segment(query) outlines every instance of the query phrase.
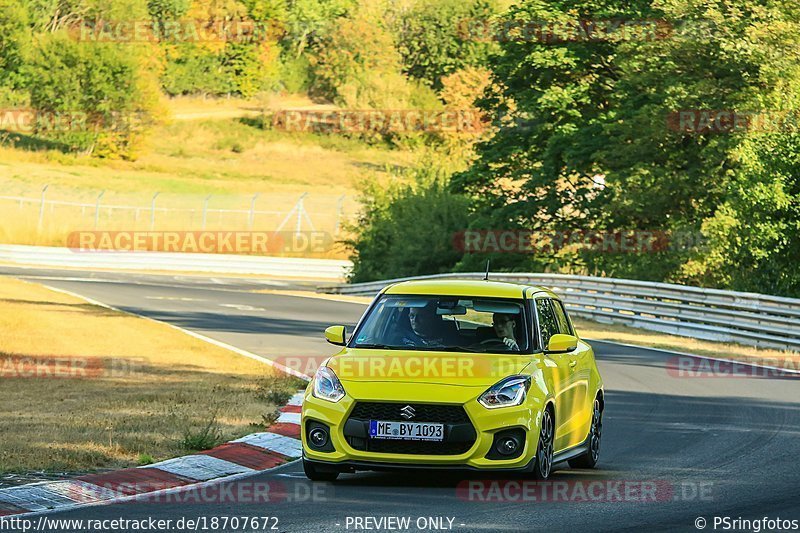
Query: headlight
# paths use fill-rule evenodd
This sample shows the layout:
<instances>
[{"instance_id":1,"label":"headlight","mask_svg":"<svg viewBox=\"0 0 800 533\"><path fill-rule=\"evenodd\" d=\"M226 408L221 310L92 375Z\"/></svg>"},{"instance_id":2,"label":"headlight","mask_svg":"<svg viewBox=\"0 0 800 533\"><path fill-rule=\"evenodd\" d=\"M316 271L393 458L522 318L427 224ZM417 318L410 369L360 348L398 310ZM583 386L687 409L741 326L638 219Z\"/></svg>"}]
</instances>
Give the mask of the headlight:
<instances>
[{"instance_id":1,"label":"headlight","mask_svg":"<svg viewBox=\"0 0 800 533\"><path fill-rule=\"evenodd\" d=\"M321 366L317 371L314 379L313 390L313 396L317 398L333 402L338 402L345 394L344 389L338 378L332 370L325 366Z\"/></svg>"},{"instance_id":2,"label":"headlight","mask_svg":"<svg viewBox=\"0 0 800 533\"><path fill-rule=\"evenodd\" d=\"M488 409L520 405L524 402L528 389L530 388L531 380L529 376L511 376L502 380L490 388L479 397L478 402Z\"/></svg>"}]
</instances>

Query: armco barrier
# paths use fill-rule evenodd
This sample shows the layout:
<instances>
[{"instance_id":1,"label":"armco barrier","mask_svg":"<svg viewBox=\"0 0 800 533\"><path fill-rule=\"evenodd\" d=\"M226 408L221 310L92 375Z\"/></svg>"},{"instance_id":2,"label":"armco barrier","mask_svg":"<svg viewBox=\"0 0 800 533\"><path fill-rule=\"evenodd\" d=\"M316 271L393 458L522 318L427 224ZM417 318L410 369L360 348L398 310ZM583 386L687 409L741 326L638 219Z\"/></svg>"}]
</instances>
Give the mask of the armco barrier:
<instances>
[{"instance_id":1,"label":"armco barrier","mask_svg":"<svg viewBox=\"0 0 800 533\"><path fill-rule=\"evenodd\" d=\"M761 347L796 351L800 350L800 300L759 294L708 289L663 283L572 275L529 273L492 273L490 278L497 281L507 281L550 288L561 296L572 314L600 322L615 323L689 337L719 341L735 342ZM373 295L389 284L412 279L483 279L484 273L455 273L375 282L322 287L321 292L355 295Z\"/></svg>"},{"instance_id":2,"label":"armco barrier","mask_svg":"<svg viewBox=\"0 0 800 533\"><path fill-rule=\"evenodd\" d=\"M215 254L150 252L75 252L67 248L27 246L17 245L0 245L0 263L26 265L95 269L199 272L229 274L252 274L335 281L342 280L352 265L349 261L314 259Z\"/></svg>"}]
</instances>

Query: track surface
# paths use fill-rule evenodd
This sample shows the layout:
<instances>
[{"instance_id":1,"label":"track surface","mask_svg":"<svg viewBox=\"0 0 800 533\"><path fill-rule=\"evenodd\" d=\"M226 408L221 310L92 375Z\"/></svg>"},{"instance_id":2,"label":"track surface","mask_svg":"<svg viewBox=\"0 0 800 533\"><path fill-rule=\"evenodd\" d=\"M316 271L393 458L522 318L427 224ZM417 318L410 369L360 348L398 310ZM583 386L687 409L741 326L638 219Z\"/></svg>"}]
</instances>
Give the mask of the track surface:
<instances>
[{"instance_id":1,"label":"track surface","mask_svg":"<svg viewBox=\"0 0 800 533\"><path fill-rule=\"evenodd\" d=\"M713 517L800 519L800 381L795 379L739 378L678 378L667 372L667 353L595 342L595 350L606 387L607 401L600 469L592 472L565 469L555 472L553 481L646 480L673 485L675 499L655 502L477 502L458 497L456 488L467 479L495 480L503 477L409 472L399 474L365 473L341 476L338 483L316 485L317 500L298 503L209 503L190 505L179 503L133 503L104 506L56 514L51 518L166 518L228 516L277 516L279 531L353 531L347 517L407 516L412 518L441 516L453 518L453 531L581 530L639 530L643 529L696 531L695 518L708 519L706 530L713 531ZM321 330L333 323L355 324L365 306L276 294L257 294L254 289L295 289L294 283L110 273L83 273L2 267L0 272L72 291L124 310L169 322L264 356L332 354L333 349L322 340ZM245 482L265 482L286 488L298 500L311 488L297 462L249 479Z\"/></svg>"}]
</instances>

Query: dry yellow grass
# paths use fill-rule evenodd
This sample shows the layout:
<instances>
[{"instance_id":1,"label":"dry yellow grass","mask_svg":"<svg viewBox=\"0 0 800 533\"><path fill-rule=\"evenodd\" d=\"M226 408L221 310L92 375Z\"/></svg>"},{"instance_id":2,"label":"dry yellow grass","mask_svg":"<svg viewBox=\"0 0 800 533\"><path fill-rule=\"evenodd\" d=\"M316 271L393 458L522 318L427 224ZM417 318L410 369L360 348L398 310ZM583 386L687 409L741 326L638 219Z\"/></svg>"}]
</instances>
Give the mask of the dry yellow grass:
<instances>
[{"instance_id":1,"label":"dry yellow grass","mask_svg":"<svg viewBox=\"0 0 800 533\"><path fill-rule=\"evenodd\" d=\"M98 223L99 230L149 230L151 197L158 191L157 208L169 208L170 213L156 211L154 230L197 230L202 228L202 210L205 198L210 195L209 208L244 212L209 212L206 229L249 230L249 211L253 194L259 193L253 227L259 230L275 230L303 193L309 193L304 205L316 230L334 234L337 225L339 198L344 196L343 219L352 219L359 208L357 184L363 180L383 182L394 179L392 169L411 165L416 157L412 152L369 145L359 141L332 135L297 134L261 129L256 123L235 115L257 113L258 102L232 100L202 102L197 99L182 99L171 102L173 116L197 117L190 120L174 120L157 128L137 161L110 161L55 151L29 151L0 141L0 195L33 199L29 203L0 199L0 211L9 215L0 220L0 242L18 244L63 245L69 232L94 229L96 196L104 191ZM47 200L89 204L85 206L47 205L39 228L40 195L43 185L48 185ZM273 105L301 107L311 102L291 97ZM322 255L326 257L343 257L341 248ZM136 206L142 209L108 209L112 205ZM284 229L294 230L296 221L293 217ZM304 219L303 230L311 229Z\"/></svg>"},{"instance_id":2,"label":"dry yellow grass","mask_svg":"<svg viewBox=\"0 0 800 533\"><path fill-rule=\"evenodd\" d=\"M136 465L143 453L157 460L189 453L181 442L186 434L198 434L215 415L221 438L226 440L263 429L275 410L271 392L287 394L298 383L274 374L268 366L195 339L166 325L98 307L34 284L0 276L0 385L4 394L0 410L0 472L40 470L51 471L79 471ZM61 361L59 377L20 375L34 367L22 365L22 356L48 363L38 368L55 371L55 360Z\"/></svg>"}]
</instances>

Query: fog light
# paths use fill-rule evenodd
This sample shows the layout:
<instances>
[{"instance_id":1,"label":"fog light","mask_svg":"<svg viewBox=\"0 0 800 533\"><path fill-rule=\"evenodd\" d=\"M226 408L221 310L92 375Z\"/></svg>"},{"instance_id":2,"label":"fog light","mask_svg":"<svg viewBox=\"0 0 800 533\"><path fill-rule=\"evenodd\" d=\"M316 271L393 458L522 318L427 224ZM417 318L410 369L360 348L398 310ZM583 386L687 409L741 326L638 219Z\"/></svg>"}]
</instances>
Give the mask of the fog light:
<instances>
[{"instance_id":1,"label":"fog light","mask_svg":"<svg viewBox=\"0 0 800 533\"><path fill-rule=\"evenodd\" d=\"M312 429L309 433L309 440L312 445L317 448L324 448L328 441L328 434L326 430L320 427L317 427Z\"/></svg>"},{"instance_id":2,"label":"fog light","mask_svg":"<svg viewBox=\"0 0 800 533\"><path fill-rule=\"evenodd\" d=\"M499 439L496 445L496 449L498 453L504 456L508 456L513 455L517 452L519 447L519 443L516 438L512 437L505 437L500 439Z\"/></svg>"}]
</instances>

